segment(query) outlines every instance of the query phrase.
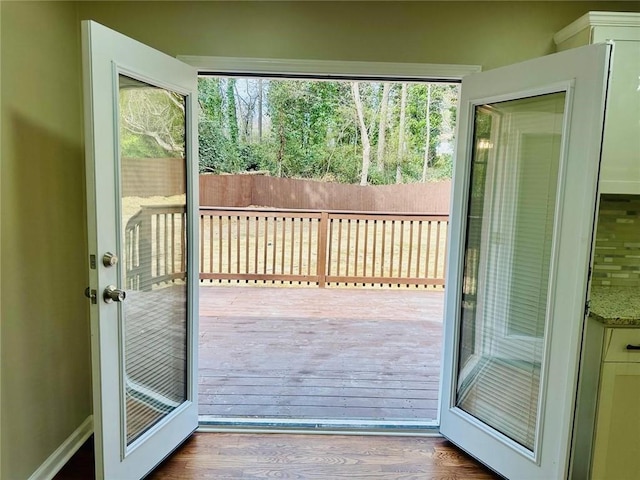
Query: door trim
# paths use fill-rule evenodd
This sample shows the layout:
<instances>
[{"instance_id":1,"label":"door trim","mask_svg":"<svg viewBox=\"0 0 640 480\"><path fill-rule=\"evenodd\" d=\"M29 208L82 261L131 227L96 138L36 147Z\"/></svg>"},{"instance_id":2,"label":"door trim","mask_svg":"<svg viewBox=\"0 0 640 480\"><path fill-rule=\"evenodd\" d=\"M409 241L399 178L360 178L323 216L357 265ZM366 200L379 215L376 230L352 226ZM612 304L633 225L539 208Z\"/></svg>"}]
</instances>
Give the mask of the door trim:
<instances>
[{"instance_id":1,"label":"door trim","mask_svg":"<svg viewBox=\"0 0 640 480\"><path fill-rule=\"evenodd\" d=\"M373 77L380 78L416 80L460 81L464 76L482 71L481 65L402 63L320 60L286 59L204 56L178 55L178 59L197 68L198 72L207 72L260 75L296 76L327 77Z\"/></svg>"}]
</instances>

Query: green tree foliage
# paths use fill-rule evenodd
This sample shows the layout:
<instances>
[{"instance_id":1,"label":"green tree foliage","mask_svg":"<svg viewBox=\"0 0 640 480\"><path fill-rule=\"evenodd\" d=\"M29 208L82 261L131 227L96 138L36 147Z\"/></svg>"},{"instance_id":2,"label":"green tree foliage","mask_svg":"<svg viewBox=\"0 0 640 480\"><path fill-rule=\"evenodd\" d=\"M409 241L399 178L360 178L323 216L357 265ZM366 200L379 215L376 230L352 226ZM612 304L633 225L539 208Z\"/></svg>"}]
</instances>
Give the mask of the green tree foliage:
<instances>
[{"instance_id":1,"label":"green tree foliage","mask_svg":"<svg viewBox=\"0 0 640 480\"><path fill-rule=\"evenodd\" d=\"M455 110L457 95L456 86L444 84L432 84L430 91L429 113L426 111L428 86L424 84L415 84L410 89L409 112L410 118L409 122L410 138L412 143L411 147L414 157L411 162L412 167L424 162L426 148L428 148L428 156L432 179L451 178L452 162L451 153L442 153L438 151L438 147L443 141L443 127L445 122L451 122ZM427 113L429 117L429 136L426 131L427 121ZM427 136L430 140L428 147L426 143ZM452 136L448 141L453 142ZM447 129L451 132L451 126Z\"/></svg>"},{"instance_id":2,"label":"green tree foliage","mask_svg":"<svg viewBox=\"0 0 640 480\"><path fill-rule=\"evenodd\" d=\"M199 132L200 170L204 172L233 173L254 170L268 171L271 175L292 178L305 178L346 183L359 183L362 165L362 139L349 82L336 81L231 79L202 76L199 80L200 119ZM429 149L429 179L448 178L451 173L451 157L458 86L445 84L433 84L431 89L429 146L426 145L427 84L420 83L408 84L405 126L405 147L402 160L398 158L400 84L396 83L389 88L384 129L386 139L378 149L383 95L383 82L359 82L359 89L363 107L363 116L376 166L369 169L369 184L395 183L397 165L400 160L403 182L417 182L422 178L425 148ZM259 122L257 111L263 111L263 117ZM381 163L377 157L380 153L384 156Z\"/></svg>"},{"instance_id":3,"label":"green tree foliage","mask_svg":"<svg viewBox=\"0 0 640 480\"><path fill-rule=\"evenodd\" d=\"M198 96L200 111L198 126L199 140L199 154L200 172L227 173L239 173L247 170L257 163L254 154L249 146L240 141L235 96L235 79L224 79L213 77L201 77L198 81Z\"/></svg>"},{"instance_id":4,"label":"green tree foliage","mask_svg":"<svg viewBox=\"0 0 640 480\"><path fill-rule=\"evenodd\" d=\"M211 171L212 172L229 170L234 161L231 145L224 134L224 104L221 92L221 80L213 77L198 78L198 96L200 111L198 126L199 139L199 159L201 172Z\"/></svg>"},{"instance_id":5,"label":"green tree foliage","mask_svg":"<svg viewBox=\"0 0 640 480\"><path fill-rule=\"evenodd\" d=\"M349 101L348 85L340 82L294 81L270 81L267 93L267 111L271 124L266 140L269 151L274 152L265 158L262 166L276 176L310 178L321 178L331 172L336 151L343 143L343 137L355 131L354 120L341 114ZM339 156L344 156L344 151Z\"/></svg>"}]
</instances>

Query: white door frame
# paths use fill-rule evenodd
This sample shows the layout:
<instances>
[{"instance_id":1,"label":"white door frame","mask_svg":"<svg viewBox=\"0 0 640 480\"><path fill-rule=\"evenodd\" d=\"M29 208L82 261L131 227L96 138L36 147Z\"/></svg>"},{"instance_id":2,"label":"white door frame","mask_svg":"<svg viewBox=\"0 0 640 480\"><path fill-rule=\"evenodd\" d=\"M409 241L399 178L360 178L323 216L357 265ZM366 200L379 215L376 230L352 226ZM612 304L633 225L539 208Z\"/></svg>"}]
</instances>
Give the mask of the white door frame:
<instances>
[{"instance_id":1,"label":"white door frame","mask_svg":"<svg viewBox=\"0 0 640 480\"><path fill-rule=\"evenodd\" d=\"M286 59L251 58L235 57L178 55L178 59L196 68L200 72L211 72L225 74L239 74L291 76L305 76L338 80L342 78L359 77L385 78L410 81L428 81L459 82L465 75L481 72L481 67L477 65L403 63L379 62L341 61Z\"/></svg>"},{"instance_id":2,"label":"white door frame","mask_svg":"<svg viewBox=\"0 0 640 480\"><path fill-rule=\"evenodd\" d=\"M403 63L285 59L177 55L178 59L196 68L200 74L206 73L236 76L248 75L259 76L297 77L324 80L347 80L355 78L362 78L373 81L387 79L398 82L427 82L460 83L464 76L481 72L481 66L474 65ZM384 435L391 434L391 431L380 430L385 427L414 427L431 430L421 434L431 435L439 423L439 409L435 421L370 421L321 419L324 432L344 432L344 428L356 428L361 432L364 423L369 432ZM316 421L301 422L297 419L287 419L278 421L282 426L294 425L302 432L317 432ZM234 425L247 425L255 428L256 421L234 417L227 420ZM199 429L203 431L228 431L225 427L211 426L207 418ZM271 432L279 431L278 427L274 427ZM223 426L228 421L224 418Z\"/></svg>"}]
</instances>

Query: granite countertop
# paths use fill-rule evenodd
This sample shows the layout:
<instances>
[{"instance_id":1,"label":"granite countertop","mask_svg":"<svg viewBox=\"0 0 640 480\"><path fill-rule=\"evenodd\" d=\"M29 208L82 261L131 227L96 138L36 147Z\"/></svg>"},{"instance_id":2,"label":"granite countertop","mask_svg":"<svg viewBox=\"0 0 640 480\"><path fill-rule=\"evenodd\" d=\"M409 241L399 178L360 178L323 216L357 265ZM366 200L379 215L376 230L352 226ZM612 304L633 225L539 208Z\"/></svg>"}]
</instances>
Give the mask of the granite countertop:
<instances>
[{"instance_id":1,"label":"granite countertop","mask_svg":"<svg viewBox=\"0 0 640 480\"><path fill-rule=\"evenodd\" d=\"M593 287L591 291L590 302L590 316L608 326L636 326L640 327L640 288L634 287Z\"/></svg>"}]
</instances>

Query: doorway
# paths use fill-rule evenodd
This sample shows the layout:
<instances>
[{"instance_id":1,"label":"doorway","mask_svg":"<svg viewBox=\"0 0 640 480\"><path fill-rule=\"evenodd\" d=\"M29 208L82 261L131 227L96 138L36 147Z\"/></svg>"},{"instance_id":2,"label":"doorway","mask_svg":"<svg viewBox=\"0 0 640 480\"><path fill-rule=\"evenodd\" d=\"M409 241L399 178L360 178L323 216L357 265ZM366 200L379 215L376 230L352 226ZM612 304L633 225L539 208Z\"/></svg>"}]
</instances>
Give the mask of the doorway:
<instances>
[{"instance_id":1,"label":"doorway","mask_svg":"<svg viewBox=\"0 0 640 480\"><path fill-rule=\"evenodd\" d=\"M420 428L437 427L449 189L458 92L457 83L348 78L335 81L306 77L241 76L200 76L200 236L201 246L199 411L201 425L300 428Z\"/></svg>"}]
</instances>

